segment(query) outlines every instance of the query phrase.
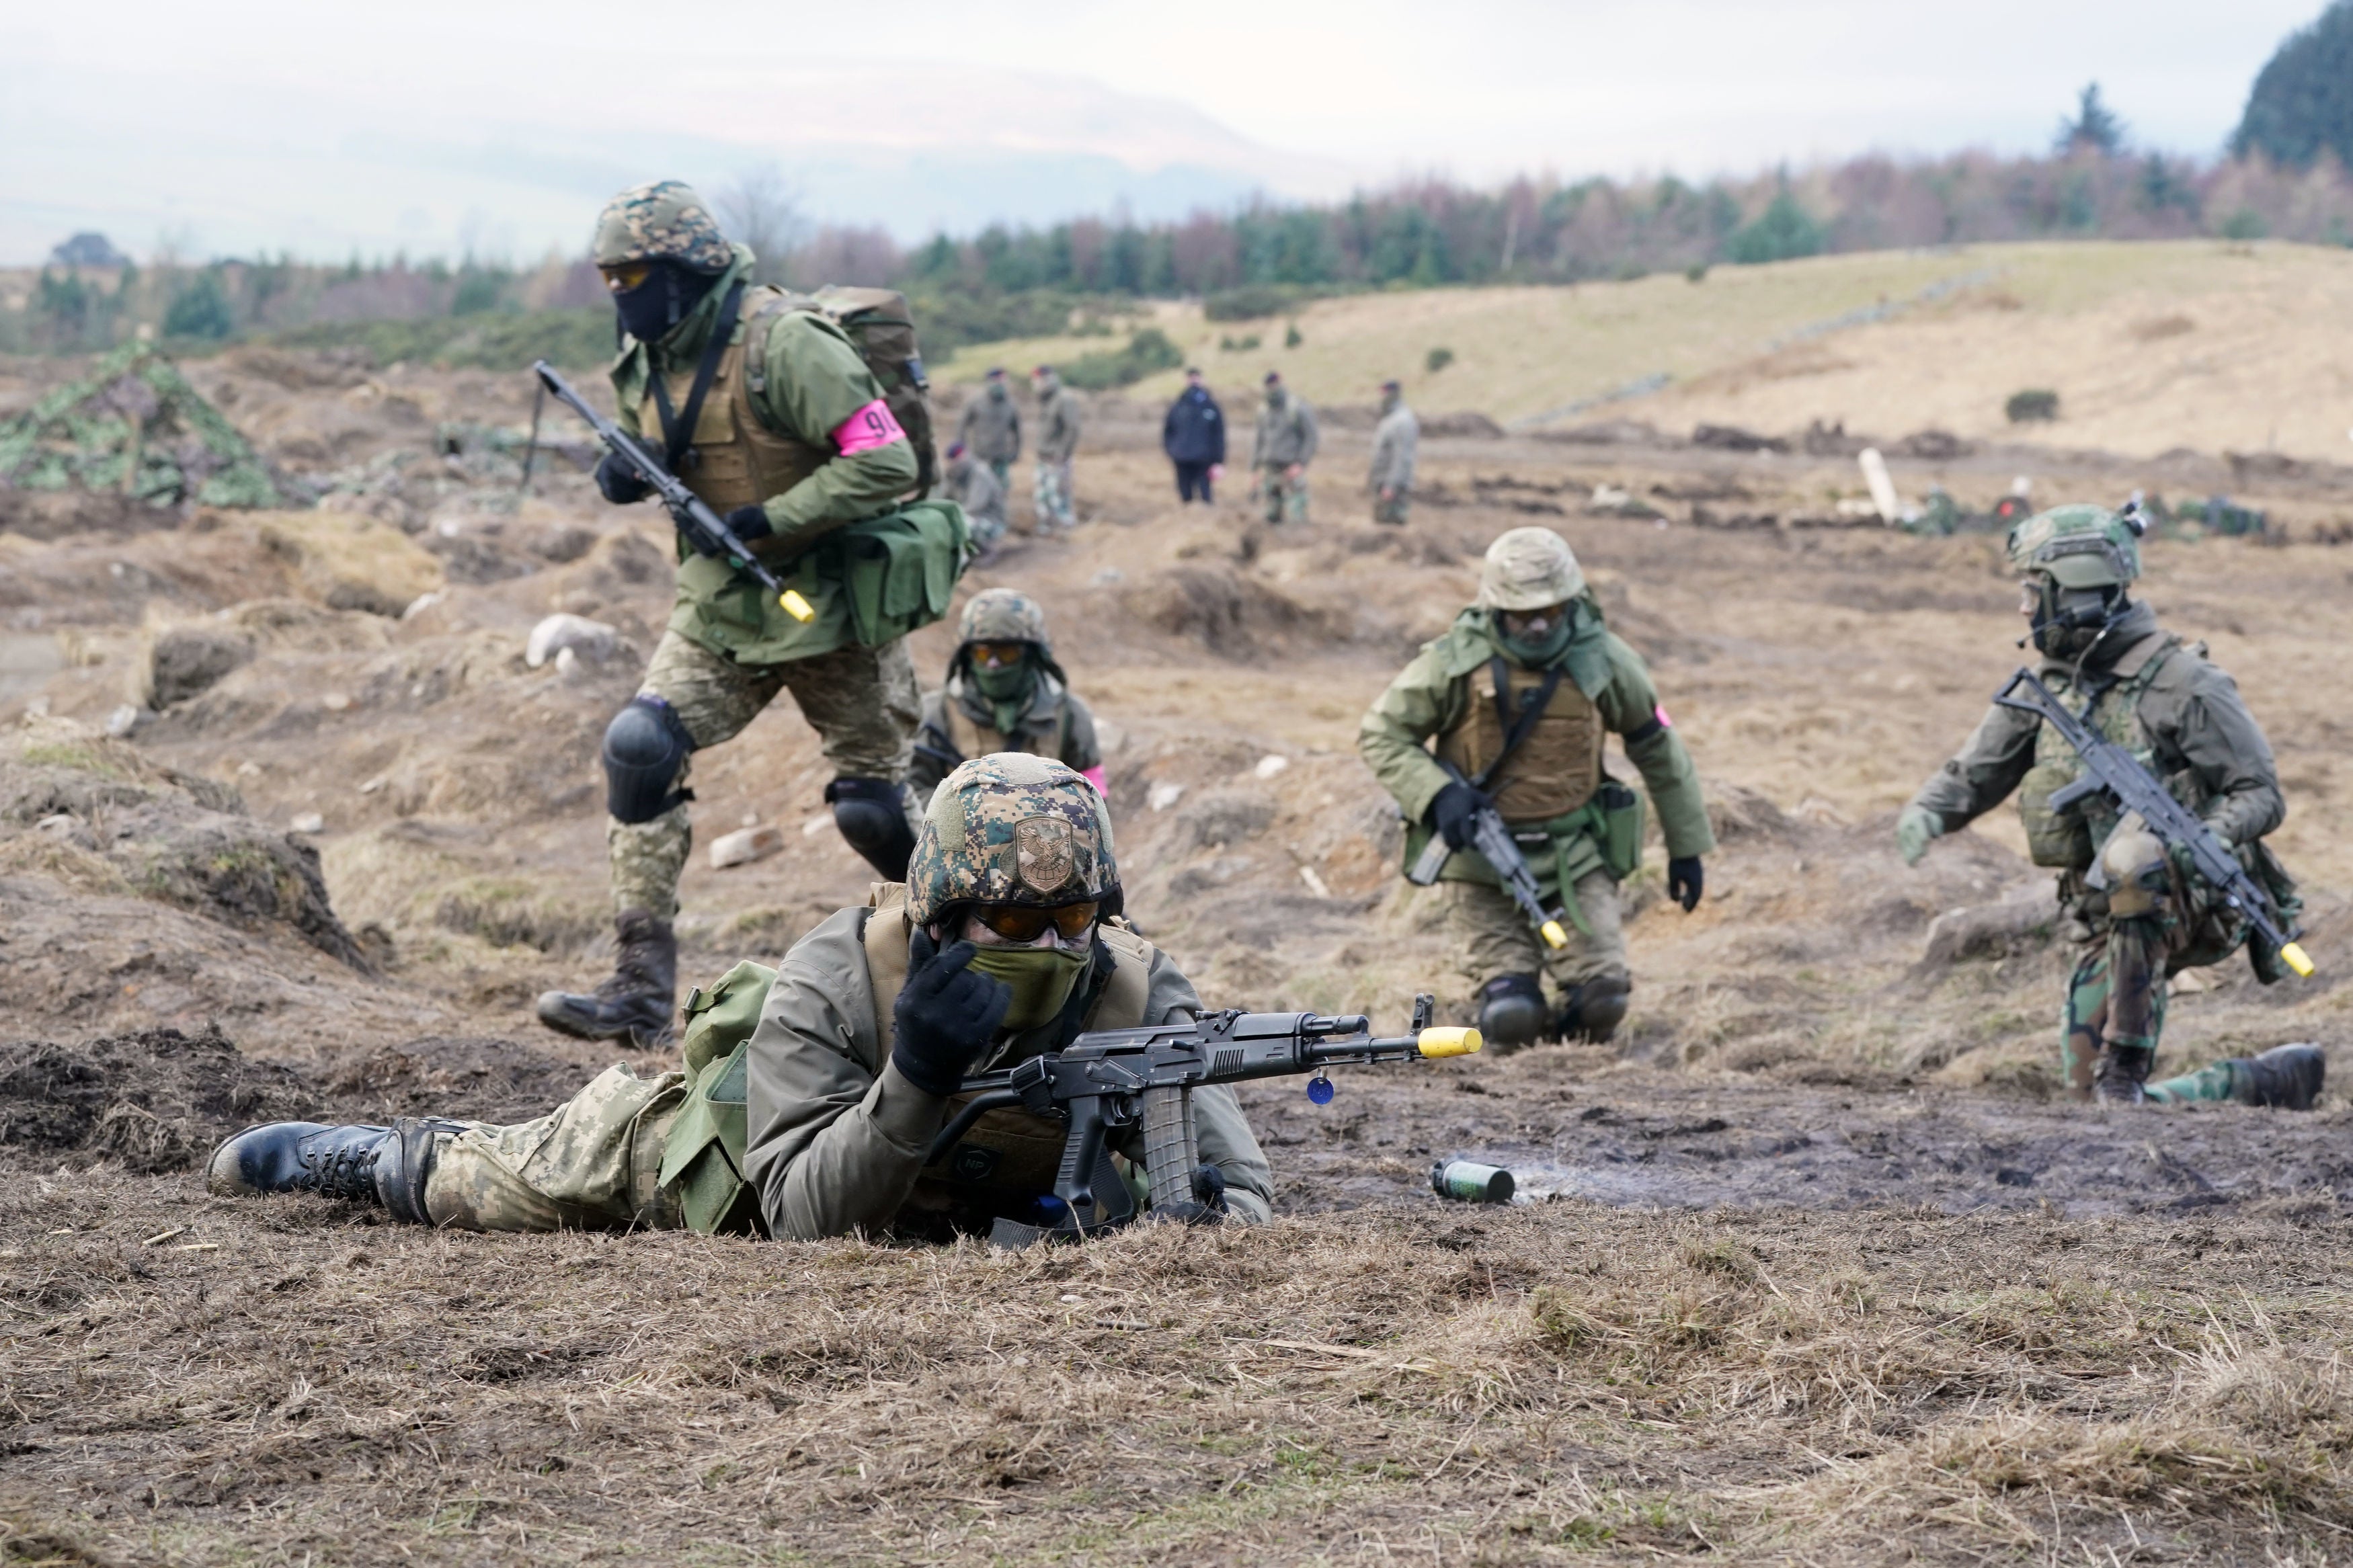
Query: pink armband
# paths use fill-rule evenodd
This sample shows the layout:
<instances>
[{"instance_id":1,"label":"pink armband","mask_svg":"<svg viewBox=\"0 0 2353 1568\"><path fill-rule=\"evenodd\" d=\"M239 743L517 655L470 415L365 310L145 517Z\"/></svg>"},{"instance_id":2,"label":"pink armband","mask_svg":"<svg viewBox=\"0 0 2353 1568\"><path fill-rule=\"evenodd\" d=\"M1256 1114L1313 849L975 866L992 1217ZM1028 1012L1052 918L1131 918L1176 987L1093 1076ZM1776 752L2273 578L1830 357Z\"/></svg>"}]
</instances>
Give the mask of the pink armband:
<instances>
[{"instance_id":1,"label":"pink armband","mask_svg":"<svg viewBox=\"0 0 2353 1568\"><path fill-rule=\"evenodd\" d=\"M883 401L876 400L860 408L830 434L841 456L849 456L906 439L905 433Z\"/></svg>"},{"instance_id":2,"label":"pink armband","mask_svg":"<svg viewBox=\"0 0 2353 1568\"><path fill-rule=\"evenodd\" d=\"M1105 769L1101 763L1093 767L1082 772L1082 775L1097 789L1099 795L1107 798L1107 784Z\"/></svg>"},{"instance_id":3,"label":"pink armband","mask_svg":"<svg viewBox=\"0 0 2353 1568\"><path fill-rule=\"evenodd\" d=\"M1662 706L1654 704L1654 719L1662 729L1672 729L1672 721Z\"/></svg>"}]
</instances>

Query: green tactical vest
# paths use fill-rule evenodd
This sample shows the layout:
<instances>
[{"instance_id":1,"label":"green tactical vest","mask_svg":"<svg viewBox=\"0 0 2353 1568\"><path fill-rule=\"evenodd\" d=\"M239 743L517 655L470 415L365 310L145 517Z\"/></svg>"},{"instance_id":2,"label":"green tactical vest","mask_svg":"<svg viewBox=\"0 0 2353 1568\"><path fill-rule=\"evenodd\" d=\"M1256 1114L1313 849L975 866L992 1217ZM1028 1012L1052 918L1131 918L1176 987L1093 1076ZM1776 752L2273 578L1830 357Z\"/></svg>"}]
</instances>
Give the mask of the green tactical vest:
<instances>
[{"instance_id":1,"label":"green tactical vest","mask_svg":"<svg viewBox=\"0 0 2353 1568\"><path fill-rule=\"evenodd\" d=\"M2083 775L2082 759L2051 725L2038 727L2033 763L2020 786L2020 806L2033 864L2084 872L2116 826L2120 815L2114 800L2102 791L2053 812L2049 804L2051 796ZM2168 635L2132 670L2118 670L2121 679L2087 699L2063 671L2044 678L2062 703L2097 733L2127 752L2195 813L2205 804L2192 773L2167 777L2157 763L2153 742L2137 717L2140 700L2181 642Z\"/></svg>"}]
</instances>

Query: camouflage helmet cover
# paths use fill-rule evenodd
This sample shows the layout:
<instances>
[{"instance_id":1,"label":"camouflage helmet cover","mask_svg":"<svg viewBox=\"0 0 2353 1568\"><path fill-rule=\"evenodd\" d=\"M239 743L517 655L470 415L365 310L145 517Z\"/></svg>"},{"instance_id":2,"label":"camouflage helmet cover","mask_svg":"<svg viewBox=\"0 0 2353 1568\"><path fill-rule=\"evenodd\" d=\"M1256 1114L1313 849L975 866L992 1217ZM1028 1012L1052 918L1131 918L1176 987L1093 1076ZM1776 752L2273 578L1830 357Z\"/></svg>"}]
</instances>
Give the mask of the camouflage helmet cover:
<instances>
[{"instance_id":1,"label":"camouflage helmet cover","mask_svg":"<svg viewBox=\"0 0 2353 1568\"><path fill-rule=\"evenodd\" d=\"M1043 610L1029 596L1010 588L997 587L976 595L967 604L959 622L959 643L968 645L977 642L1017 641L1033 644L1042 651L1051 652Z\"/></svg>"},{"instance_id":2,"label":"camouflage helmet cover","mask_svg":"<svg viewBox=\"0 0 2353 1568\"><path fill-rule=\"evenodd\" d=\"M2083 589L2130 584L2141 574L2137 531L2129 521L2108 509L2090 504L2072 504L2040 512L2013 526L2007 543L2010 563L2019 573L2045 573L2063 587Z\"/></svg>"},{"instance_id":3,"label":"camouflage helmet cover","mask_svg":"<svg viewBox=\"0 0 2353 1568\"><path fill-rule=\"evenodd\" d=\"M1523 527L1505 531L1488 548L1482 569L1478 605L1484 608L1516 612L1538 609L1577 598L1586 591L1586 579L1568 544L1557 534L1545 528Z\"/></svg>"},{"instance_id":4,"label":"camouflage helmet cover","mask_svg":"<svg viewBox=\"0 0 2353 1568\"><path fill-rule=\"evenodd\" d=\"M679 180L662 180L633 187L612 197L599 216L592 248L594 263L600 267L620 266L628 262L669 258L698 271L714 274L724 271L733 259L733 252L708 206L691 187Z\"/></svg>"},{"instance_id":5,"label":"camouflage helmet cover","mask_svg":"<svg viewBox=\"0 0 2353 1568\"><path fill-rule=\"evenodd\" d=\"M934 791L907 871L909 917L918 924L927 924L951 905L963 902L1052 907L1088 900L1110 901L1120 886L1104 800L1086 779L1060 762L1026 753L1004 752L965 761Z\"/></svg>"}]
</instances>

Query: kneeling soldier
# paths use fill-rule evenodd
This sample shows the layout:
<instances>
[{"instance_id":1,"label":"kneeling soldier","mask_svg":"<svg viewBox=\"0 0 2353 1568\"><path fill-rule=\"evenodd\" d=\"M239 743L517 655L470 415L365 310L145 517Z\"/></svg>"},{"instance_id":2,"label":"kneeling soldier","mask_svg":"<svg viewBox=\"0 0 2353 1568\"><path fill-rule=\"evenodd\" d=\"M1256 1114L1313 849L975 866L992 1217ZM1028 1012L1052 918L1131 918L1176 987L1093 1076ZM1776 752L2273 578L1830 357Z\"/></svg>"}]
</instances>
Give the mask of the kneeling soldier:
<instances>
[{"instance_id":1,"label":"kneeling soldier","mask_svg":"<svg viewBox=\"0 0 2353 1568\"><path fill-rule=\"evenodd\" d=\"M1480 984L1478 1025L1491 1047L1510 1049L1546 1037L1608 1041L1624 1016L1630 989L1617 884L1639 866L1642 828L1641 799L1603 768L1604 733L1619 733L1660 813L1668 855L1668 892L1689 912L1702 897L1702 857L1715 847L1691 760L1659 704L1644 661L1609 630L1567 543L1549 530L1529 527L1504 533L1486 553L1479 599L1397 678L1361 721L1359 749L1408 820L1407 862L1412 864L1434 833L1453 851L1440 873L1468 976ZM1469 851L1474 810L1492 805L1512 830L1549 902L1558 900L1574 928L1565 947L1548 951L1482 857ZM1538 973L1548 973L1562 994L1557 1010L1548 1014Z\"/></svg>"},{"instance_id":2,"label":"kneeling soldier","mask_svg":"<svg viewBox=\"0 0 2353 1568\"><path fill-rule=\"evenodd\" d=\"M1041 1222L1061 1152L1063 1124L1018 1109L992 1110L936 1163L929 1158L965 1076L1061 1048L1083 1031L1161 1024L1201 1011L1192 985L1167 958L1117 921L1122 891L1104 803L1092 785L1058 762L1005 753L963 763L935 791L904 885L879 884L871 907L840 910L797 943L773 974L747 963L689 1003L684 1070L644 1079L616 1065L549 1116L516 1126L406 1118L388 1127L276 1123L244 1130L213 1154L208 1185L221 1194L301 1191L380 1203L401 1220L489 1231L678 1227L803 1239L890 1230L934 1238ZM1270 1217L1270 1168L1229 1089L1210 1085L1193 1094L1201 1165L1184 1219ZM1119 1171L1099 1171L1094 1187L1114 1205L1133 1190ZM1132 1171L1143 1158L1140 1134L1120 1147Z\"/></svg>"},{"instance_id":3,"label":"kneeling soldier","mask_svg":"<svg viewBox=\"0 0 2353 1568\"><path fill-rule=\"evenodd\" d=\"M2059 869L2058 896L2067 931L2081 950L2063 1006L2062 1073L2075 1098L2126 1102L2226 1100L2308 1109L2321 1089L2325 1063L2318 1048L2300 1043L2148 1084L2162 1030L2168 975L2225 959L2245 941L2247 925L2174 863L2156 836L2102 791L2052 809L2052 797L2084 773L2074 750L2036 715L1995 704L1962 750L1924 784L1898 818L1897 845L1907 864L1917 864L1934 838L1956 831L2018 790L2032 861ZM2140 571L2137 532L2126 519L2095 505L2067 505L2031 517L2014 527L2008 542L2043 683L2092 730L2129 752L2246 865L2292 917L2298 904L2286 874L2260 840L2282 822L2285 811L2270 746L2231 678L2204 657L2204 649L2161 630L2151 606L2126 595Z\"/></svg>"},{"instance_id":4,"label":"kneeling soldier","mask_svg":"<svg viewBox=\"0 0 2353 1568\"><path fill-rule=\"evenodd\" d=\"M1104 791L1105 776L1092 716L1087 705L1068 688L1066 676L1055 659L1041 608L1029 597L1009 588L991 588L970 600L960 620L958 647L951 658L944 689L925 694L908 782L923 800L945 774L969 758L1009 750L1056 758Z\"/></svg>"}]
</instances>

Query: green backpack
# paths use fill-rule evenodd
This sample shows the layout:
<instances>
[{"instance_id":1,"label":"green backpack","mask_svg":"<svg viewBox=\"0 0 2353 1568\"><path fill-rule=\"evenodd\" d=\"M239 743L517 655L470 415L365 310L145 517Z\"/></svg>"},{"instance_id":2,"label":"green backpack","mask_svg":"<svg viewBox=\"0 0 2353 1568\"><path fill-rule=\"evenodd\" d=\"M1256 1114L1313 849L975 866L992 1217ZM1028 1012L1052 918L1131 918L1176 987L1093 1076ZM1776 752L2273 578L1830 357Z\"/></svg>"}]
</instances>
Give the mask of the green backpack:
<instances>
[{"instance_id":1,"label":"green backpack","mask_svg":"<svg viewBox=\"0 0 2353 1568\"><path fill-rule=\"evenodd\" d=\"M691 990L684 1002L683 1065L688 1080L687 1098L667 1137L658 1182L677 1191L688 1228L702 1234L765 1236L757 1194L743 1173L747 1142L747 1072L749 1042L756 1028L776 971L748 960L738 963L710 987Z\"/></svg>"},{"instance_id":2,"label":"green backpack","mask_svg":"<svg viewBox=\"0 0 2353 1568\"><path fill-rule=\"evenodd\" d=\"M825 315L841 329L883 388L886 404L915 450L919 466L916 494L928 495L939 479L939 464L928 396L928 384L908 302L903 294L889 289L828 285L795 300Z\"/></svg>"}]
</instances>

